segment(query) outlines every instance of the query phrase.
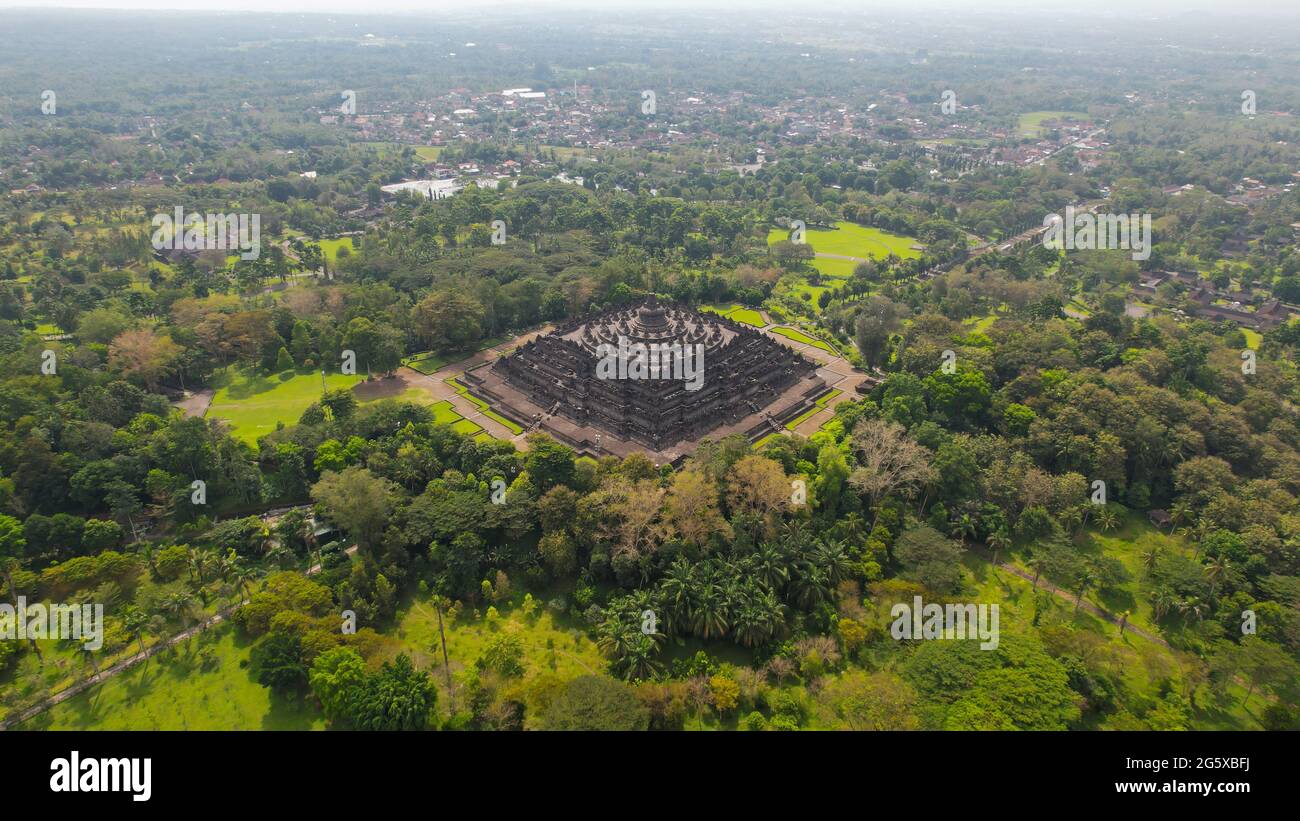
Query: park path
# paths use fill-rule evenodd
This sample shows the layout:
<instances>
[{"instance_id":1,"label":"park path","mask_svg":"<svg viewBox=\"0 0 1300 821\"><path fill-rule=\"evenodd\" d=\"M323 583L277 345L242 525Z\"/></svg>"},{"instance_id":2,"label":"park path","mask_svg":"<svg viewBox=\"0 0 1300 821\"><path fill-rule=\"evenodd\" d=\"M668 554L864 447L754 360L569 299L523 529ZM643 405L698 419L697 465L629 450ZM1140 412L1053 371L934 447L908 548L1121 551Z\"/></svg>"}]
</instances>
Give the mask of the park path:
<instances>
[{"instance_id":1,"label":"park path","mask_svg":"<svg viewBox=\"0 0 1300 821\"><path fill-rule=\"evenodd\" d=\"M1122 619L1084 599L1078 607L1116 626L1120 625ZM1124 626L1124 632L1131 632L1167 648L1173 649L1166 640L1128 622ZM1040 576L1037 582L1037 586L1073 603L1076 599L1076 595L1047 581ZM1028 572L1014 565L1004 562L999 562L996 566L1034 585L1034 576Z\"/></svg>"},{"instance_id":2,"label":"park path","mask_svg":"<svg viewBox=\"0 0 1300 821\"><path fill-rule=\"evenodd\" d=\"M503 425L487 416L479 406L446 382L481 364L490 363L532 340L554 330L553 324L548 323L496 345L477 351L465 359L446 364L431 374L425 374L405 366L398 371L406 382L427 392L436 400L447 400L462 417L478 425L496 439L512 442L519 451L527 450L527 428L523 433L515 434Z\"/></svg>"},{"instance_id":3,"label":"park path","mask_svg":"<svg viewBox=\"0 0 1300 821\"><path fill-rule=\"evenodd\" d=\"M248 603L249 599L245 599L237 605L230 605L192 627L136 653L93 675L64 689L40 702L0 721L0 731L7 730L75 696L168 648L183 642L225 620L236 607ZM313 575L321 572L321 566L317 563L306 570L305 575ZM350 556L355 554L358 546L354 545L344 552Z\"/></svg>"}]
</instances>

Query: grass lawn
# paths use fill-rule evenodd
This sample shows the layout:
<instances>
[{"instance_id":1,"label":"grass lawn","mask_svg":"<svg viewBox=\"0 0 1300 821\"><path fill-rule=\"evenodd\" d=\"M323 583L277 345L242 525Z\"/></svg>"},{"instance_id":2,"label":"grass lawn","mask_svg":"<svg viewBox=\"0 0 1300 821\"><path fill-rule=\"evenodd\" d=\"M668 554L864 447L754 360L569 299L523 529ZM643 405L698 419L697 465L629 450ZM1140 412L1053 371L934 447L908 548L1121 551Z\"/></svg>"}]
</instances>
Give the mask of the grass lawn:
<instances>
[{"instance_id":1,"label":"grass lawn","mask_svg":"<svg viewBox=\"0 0 1300 821\"><path fill-rule=\"evenodd\" d=\"M918 242L915 238L903 236L841 220L835 229L808 229L805 237L808 244L812 245L816 252L867 259L882 259L893 253L901 259L919 258L922 252L911 248ZM768 245L789 239L789 230L782 228L769 230ZM853 271L851 265L845 275ZM851 260L841 260L853 264Z\"/></svg>"},{"instance_id":2,"label":"grass lawn","mask_svg":"<svg viewBox=\"0 0 1300 821\"><path fill-rule=\"evenodd\" d=\"M475 353L497 346L509 340L510 336L497 336L483 340L471 351L436 352L428 351L417 353L403 359L403 364L426 375L430 375L448 365L468 358Z\"/></svg>"},{"instance_id":3,"label":"grass lawn","mask_svg":"<svg viewBox=\"0 0 1300 821\"><path fill-rule=\"evenodd\" d=\"M972 332L984 333L999 317L995 314L990 314L980 317L971 317L963 320L963 324L969 327Z\"/></svg>"},{"instance_id":4,"label":"grass lawn","mask_svg":"<svg viewBox=\"0 0 1300 821\"><path fill-rule=\"evenodd\" d=\"M1147 597L1139 593L1140 581L1144 571L1140 557L1151 548L1171 554L1178 553L1190 555L1192 550L1181 536L1174 536L1157 529L1138 511L1130 511L1120 528L1107 533L1089 526L1076 540L1081 553L1114 557L1121 561L1131 577L1119 590L1098 591L1093 597L1103 608L1114 613L1131 610L1131 622L1158 634L1160 629L1156 624L1153 609Z\"/></svg>"},{"instance_id":5,"label":"grass lawn","mask_svg":"<svg viewBox=\"0 0 1300 821\"><path fill-rule=\"evenodd\" d=\"M473 666L496 635L506 633L518 635L523 648L524 681L542 674L555 674L566 680L584 674L604 674L606 663L594 642L587 637L582 626L572 623L567 615L551 611L539 597L537 609L533 616L525 616L521 608L497 607L501 612L495 621L488 621L485 606L479 619L473 619L472 610L463 611L455 623L444 617L448 656L454 680L457 673ZM428 602L417 597L399 614L397 627L388 634L397 640L388 648L391 653L406 652L418 667L429 669L439 690L438 711L445 716L450 705L442 659L436 611Z\"/></svg>"},{"instance_id":6,"label":"grass lawn","mask_svg":"<svg viewBox=\"0 0 1300 821\"><path fill-rule=\"evenodd\" d=\"M1072 111L1036 111L1019 115L1017 131L1021 136L1035 137L1040 135L1044 130L1043 123L1048 120L1083 119L1087 119L1088 115L1084 112Z\"/></svg>"},{"instance_id":7,"label":"grass lawn","mask_svg":"<svg viewBox=\"0 0 1300 821\"><path fill-rule=\"evenodd\" d=\"M825 393L814 402L814 406L786 424L785 429L793 431L804 421L827 407L827 404L843 392L838 389L831 389ZM771 437L765 437L765 439L756 444L756 448L761 445L763 441Z\"/></svg>"},{"instance_id":8,"label":"grass lawn","mask_svg":"<svg viewBox=\"0 0 1300 821\"><path fill-rule=\"evenodd\" d=\"M1103 639L1098 652L1106 654L1108 668L1123 680L1132 693L1150 693L1166 677L1180 682L1192 660L1182 652L1170 649L1130 632L1120 636L1118 627L1081 609L1075 614L1072 600L1046 593L1041 586L1035 592L1029 582L1003 570L994 571L988 560L977 551L967 551L961 560L968 573L968 587L973 585L975 593L966 600L999 605L999 629L1004 635L1033 632L1035 617L1039 626L1066 625L1094 634ZM1225 709L1214 707L1206 684L1198 685L1193 723L1199 728L1220 729L1258 729L1259 725L1239 704L1245 690L1233 687L1233 703ZM1105 718L1093 722L1096 729L1105 729ZM1140 624L1136 618L1130 618L1131 623Z\"/></svg>"},{"instance_id":9,"label":"grass lawn","mask_svg":"<svg viewBox=\"0 0 1300 821\"><path fill-rule=\"evenodd\" d=\"M847 279L852 275L854 270L859 263L854 260L820 257L811 260L811 265L825 277L836 279Z\"/></svg>"},{"instance_id":10,"label":"grass lawn","mask_svg":"<svg viewBox=\"0 0 1300 821\"><path fill-rule=\"evenodd\" d=\"M798 342L816 347L829 353L838 355L834 348L824 341L809 336L795 329L786 327L774 327L770 329L772 332Z\"/></svg>"},{"instance_id":11,"label":"grass lawn","mask_svg":"<svg viewBox=\"0 0 1300 821\"><path fill-rule=\"evenodd\" d=\"M288 425L296 423L306 409L321 397L321 377L318 371L298 372L290 371L269 377L246 371L238 371L228 368L217 377L215 384L218 389L206 415L225 420L231 424L233 436L254 445L259 437L275 431L278 421ZM324 380L329 389L353 387L365 380L363 375L328 374Z\"/></svg>"},{"instance_id":12,"label":"grass lawn","mask_svg":"<svg viewBox=\"0 0 1300 821\"><path fill-rule=\"evenodd\" d=\"M29 720L22 729L89 730L155 730L321 729L325 724L317 709L301 701L282 698L255 682L248 668L240 666L248 660L251 642L238 636L232 623L218 626L129 669Z\"/></svg>"},{"instance_id":13,"label":"grass lawn","mask_svg":"<svg viewBox=\"0 0 1300 821\"><path fill-rule=\"evenodd\" d=\"M718 314L733 320L756 327L762 327L766 324L759 311L735 304L728 305L699 305L699 310Z\"/></svg>"},{"instance_id":14,"label":"grass lawn","mask_svg":"<svg viewBox=\"0 0 1300 821\"><path fill-rule=\"evenodd\" d=\"M320 240L318 244L327 260L332 263L337 262L339 249L346 246L350 252L354 250L351 237L344 237L335 239L326 239Z\"/></svg>"}]
</instances>

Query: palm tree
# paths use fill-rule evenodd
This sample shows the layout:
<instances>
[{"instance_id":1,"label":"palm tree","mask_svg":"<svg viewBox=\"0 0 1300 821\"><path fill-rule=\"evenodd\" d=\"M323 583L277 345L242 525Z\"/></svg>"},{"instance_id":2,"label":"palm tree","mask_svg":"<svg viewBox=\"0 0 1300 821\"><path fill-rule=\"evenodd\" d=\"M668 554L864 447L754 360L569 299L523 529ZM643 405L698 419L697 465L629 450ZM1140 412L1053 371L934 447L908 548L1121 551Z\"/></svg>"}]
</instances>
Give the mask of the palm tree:
<instances>
[{"instance_id":1,"label":"palm tree","mask_svg":"<svg viewBox=\"0 0 1300 821\"><path fill-rule=\"evenodd\" d=\"M1048 555L1040 550L1033 550L1028 561L1030 568L1034 570L1035 574L1032 582L1031 589L1036 591L1038 581L1041 575L1050 566L1050 560Z\"/></svg>"},{"instance_id":2,"label":"palm tree","mask_svg":"<svg viewBox=\"0 0 1300 821\"><path fill-rule=\"evenodd\" d=\"M995 569L998 565L998 556L1001 551L1010 547L1013 542L1005 527L1001 527L990 533L986 538L986 543L992 551L992 562Z\"/></svg>"},{"instance_id":3,"label":"palm tree","mask_svg":"<svg viewBox=\"0 0 1300 821\"><path fill-rule=\"evenodd\" d=\"M757 550L750 558L752 576L772 590L779 593L785 586L789 578L789 565L778 544L771 542L764 542L759 544Z\"/></svg>"},{"instance_id":4,"label":"palm tree","mask_svg":"<svg viewBox=\"0 0 1300 821\"><path fill-rule=\"evenodd\" d=\"M1177 605L1180 614L1186 618L1190 616L1194 621L1200 621L1204 613L1205 606L1198 597L1192 596L1184 600L1179 601Z\"/></svg>"},{"instance_id":5,"label":"palm tree","mask_svg":"<svg viewBox=\"0 0 1300 821\"><path fill-rule=\"evenodd\" d=\"M1153 546L1144 551L1140 556L1145 575L1150 576L1155 570L1163 556L1163 548L1157 546Z\"/></svg>"},{"instance_id":6,"label":"palm tree","mask_svg":"<svg viewBox=\"0 0 1300 821\"><path fill-rule=\"evenodd\" d=\"M1084 521L1084 515L1078 506L1073 506L1063 511L1060 515L1059 520L1062 526L1071 536L1075 535L1082 526Z\"/></svg>"},{"instance_id":7,"label":"palm tree","mask_svg":"<svg viewBox=\"0 0 1300 821\"><path fill-rule=\"evenodd\" d=\"M949 535L957 538L964 549L967 537L974 537L977 531L976 523L969 514L963 512L960 516L953 520L949 527Z\"/></svg>"},{"instance_id":8,"label":"palm tree","mask_svg":"<svg viewBox=\"0 0 1300 821\"><path fill-rule=\"evenodd\" d=\"M1157 620L1163 619L1166 614L1172 609L1178 605L1178 600L1167 586L1161 585L1152 593L1152 601L1154 614Z\"/></svg>"},{"instance_id":9,"label":"palm tree","mask_svg":"<svg viewBox=\"0 0 1300 821\"><path fill-rule=\"evenodd\" d=\"M1120 525L1120 518L1116 512L1108 506L1104 506L1098 512L1097 519L1099 524L1103 531L1111 531Z\"/></svg>"},{"instance_id":10,"label":"palm tree","mask_svg":"<svg viewBox=\"0 0 1300 821\"><path fill-rule=\"evenodd\" d=\"M1211 599L1216 597L1218 587L1226 578L1231 565L1225 555L1219 554L1206 564L1204 570L1205 576L1210 585Z\"/></svg>"},{"instance_id":11,"label":"palm tree","mask_svg":"<svg viewBox=\"0 0 1300 821\"><path fill-rule=\"evenodd\" d=\"M235 588L241 595L242 599L247 599L249 590L252 584L258 577L258 573L256 569L241 562L234 567L231 572L231 579Z\"/></svg>"},{"instance_id":12,"label":"palm tree","mask_svg":"<svg viewBox=\"0 0 1300 821\"><path fill-rule=\"evenodd\" d=\"M1187 501L1179 501L1173 505L1169 513L1171 523L1176 526L1181 526L1195 521L1195 510Z\"/></svg>"},{"instance_id":13,"label":"palm tree","mask_svg":"<svg viewBox=\"0 0 1300 821\"><path fill-rule=\"evenodd\" d=\"M729 627L729 609L723 588L714 581L710 580L700 584L694 600L695 604L692 615L692 626L697 635L704 639L718 638L726 633Z\"/></svg>"},{"instance_id":14,"label":"palm tree","mask_svg":"<svg viewBox=\"0 0 1300 821\"><path fill-rule=\"evenodd\" d=\"M128 605L123 608L122 616L123 626L129 636L138 641L141 654L145 654L144 635L150 623L150 616L139 608L133 605Z\"/></svg>"},{"instance_id":15,"label":"palm tree","mask_svg":"<svg viewBox=\"0 0 1300 821\"><path fill-rule=\"evenodd\" d=\"M1082 599L1086 591L1092 588L1096 582L1096 576L1091 568L1087 568L1079 575L1076 602L1074 613L1076 615L1081 605Z\"/></svg>"},{"instance_id":16,"label":"palm tree","mask_svg":"<svg viewBox=\"0 0 1300 821\"><path fill-rule=\"evenodd\" d=\"M689 625L692 617L692 604L695 585L695 576L693 567L685 558L679 556L669 567L658 588L658 593L665 606L665 613L668 630L672 632L680 632L681 628Z\"/></svg>"},{"instance_id":17,"label":"palm tree","mask_svg":"<svg viewBox=\"0 0 1300 821\"><path fill-rule=\"evenodd\" d=\"M157 574L156 557L156 552L154 544L149 542L139 542L137 545L137 552L145 561L151 573L155 578Z\"/></svg>"},{"instance_id":18,"label":"palm tree","mask_svg":"<svg viewBox=\"0 0 1300 821\"><path fill-rule=\"evenodd\" d=\"M192 547L188 549L187 556L192 579L196 575L200 586L205 585L204 570L207 564L208 557L206 552L197 548Z\"/></svg>"},{"instance_id":19,"label":"palm tree","mask_svg":"<svg viewBox=\"0 0 1300 821\"><path fill-rule=\"evenodd\" d=\"M265 553L265 558L269 561L276 564L279 568L283 570L287 564L293 560L293 553L278 540L274 540Z\"/></svg>"},{"instance_id":20,"label":"palm tree","mask_svg":"<svg viewBox=\"0 0 1300 821\"><path fill-rule=\"evenodd\" d=\"M194 603L193 597L185 592L177 591L165 596L160 605L160 610L164 614L180 620L183 630L187 628Z\"/></svg>"}]
</instances>

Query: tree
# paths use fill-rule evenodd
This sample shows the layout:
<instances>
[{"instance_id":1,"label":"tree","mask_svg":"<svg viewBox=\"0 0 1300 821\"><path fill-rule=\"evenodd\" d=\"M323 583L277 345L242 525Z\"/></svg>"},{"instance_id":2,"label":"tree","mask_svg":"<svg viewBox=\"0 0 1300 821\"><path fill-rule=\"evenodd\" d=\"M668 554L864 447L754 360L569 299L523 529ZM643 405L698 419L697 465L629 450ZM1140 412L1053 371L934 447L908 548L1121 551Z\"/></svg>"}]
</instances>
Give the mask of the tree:
<instances>
[{"instance_id":1,"label":"tree","mask_svg":"<svg viewBox=\"0 0 1300 821\"><path fill-rule=\"evenodd\" d=\"M376 371L389 374L398 367L405 352L405 342L402 332L390 325L379 325L364 317L355 317L348 324L343 336L343 348L355 352L359 364L369 373Z\"/></svg>"},{"instance_id":2,"label":"tree","mask_svg":"<svg viewBox=\"0 0 1300 821\"><path fill-rule=\"evenodd\" d=\"M961 570L961 547L926 524L908 530L900 535L894 547L894 554L904 569L905 576L938 593L955 593L960 589L962 581Z\"/></svg>"},{"instance_id":3,"label":"tree","mask_svg":"<svg viewBox=\"0 0 1300 821\"><path fill-rule=\"evenodd\" d=\"M363 550L374 547L383 529L387 524L398 489L395 483L374 475L367 469L352 465L340 472L328 472L312 488L312 496L322 507L327 517L354 536Z\"/></svg>"},{"instance_id":4,"label":"tree","mask_svg":"<svg viewBox=\"0 0 1300 821\"><path fill-rule=\"evenodd\" d=\"M484 307L479 301L461 291L451 290L440 290L431 293L414 306L412 317L414 331L421 342L436 351L453 351L466 350L483 336L482 323L485 317Z\"/></svg>"},{"instance_id":5,"label":"tree","mask_svg":"<svg viewBox=\"0 0 1300 821\"><path fill-rule=\"evenodd\" d=\"M13 574L14 568L25 551L26 541L22 525L16 517L0 514L0 565L3 565L8 590L12 604L17 605L16 593Z\"/></svg>"},{"instance_id":6,"label":"tree","mask_svg":"<svg viewBox=\"0 0 1300 821\"><path fill-rule=\"evenodd\" d=\"M393 660L385 662L379 672L367 678L364 686L355 691L349 707L349 715L352 725L361 730L422 730L426 728L436 702L436 690L427 672L416 669L408 656L403 652Z\"/></svg>"},{"instance_id":7,"label":"tree","mask_svg":"<svg viewBox=\"0 0 1300 821\"><path fill-rule=\"evenodd\" d=\"M301 639L298 635L274 632L260 640L250 655L257 680L262 685L281 692L298 692L307 685L308 671Z\"/></svg>"},{"instance_id":8,"label":"tree","mask_svg":"<svg viewBox=\"0 0 1300 821\"><path fill-rule=\"evenodd\" d=\"M862 670L852 669L826 681L817 695L816 701L828 723L856 731L889 731L918 729L919 723L914 711L918 697L914 688L898 676L888 672L870 673Z\"/></svg>"},{"instance_id":9,"label":"tree","mask_svg":"<svg viewBox=\"0 0 1300 821\"><path fill-rule=\"evenodd\" d=\"M851 443L860 465L850 476L849 483L861 493L865 494L873 506L877 506L877 520L879 516L878 503L885 494L894 492L906 498L933 480L933 472L930 466L930 452L907 436L901 425L881 420L863 420L855 427Z\"/></svg>"},{"instance_id":10,"label":"tree","mask_svg":"<svg viewBox=\"0 0 1300 821\"><path fill-rule=\"evenodd\" d=\"M750 455L742 458L734 464L727 475L726 488L727 505L733 516L745 516L762 520L785 509L792 497L792 486L780 464L763 456Z\"/></svg>"},{"instance_id":11,"label":"tree","mask_svg":"<svg viewBox=\"0 0 1300 821\"><path fill-rule=\"evenodd\" d=\"M308 676L312 692L320 702L325 715L331 722L346 717L348 708L366 682L365 662L356 651L348 647L337 647L320 654L313 663Z\"/></svg>"},{"instance_id":12,"label":"tree","mask_svg":"<svg viewBox=\"0 0 1300 821\"><path fill-rule=\"evenodd\" d=\"M730 537L731 529L719 510L717 486L707 475L698 470L684 469L674 474L672 484L664 501L664 511L667 521L686 544L699 547L705 545L716 534L725 539Z\"/></svg>"},{"instance_id":13,"label":"tree","mask_svg":"<svg viewBox=\"0 0 1300 821\"><path fill-rule=\"evenodd\" d=\"M293 358L285 347L281 346L277 353L275 368L276 372L282 372L291 370L296 366Z\"/></svg>"},{"instance_id":14,"label":"tree","mask_svg":"<svg viewBox=\"0 0 1300 821\"><path fill-rule=\"evenodd\" d=\"M633 689L628 685L605 676L585 675L571 680L556 697L542 715L541 726L549 730L602 730L623 731L647 729L649 720L648 711L638 700Z\"/></svg>"},{"instance_id":15,"label":"tree","mask_svg":"<svg viewBox=\"0 0 1300 821\"><path fill-rule=\"evenodd\" d=\"M995 568L998 563L998 556L1000 552L1009 548L1012 544L1012 540L1005 527L999 527L986 537L986 543L992 551L992 561ZM1036 577L1034 586L1036 587Z\"/></svg>"},{"instance_id":16,"label":"tree","mask_svg":"<svg viewBox=\"0 0 1300 821\"><path fill-rule=\"evenodd\" d=\"M544 493L559 485L572 486L574 479L574 450L541 433L534 433L527 438L528 450L524 458L525 469L540 493Z\"/></svg>"},{"instance_id":17,"label":"tree","mask_svg":"<svg viewBox=\"0 0 1300 821\"><path fill-rule=\"evenodd\" d=\"M156 391L162 378L175 370L184 350L169 337L150 329L127 330L114 339L109 349L109 366L129 379L137 381L150 391Z\"/></svg>"}]
</instances>

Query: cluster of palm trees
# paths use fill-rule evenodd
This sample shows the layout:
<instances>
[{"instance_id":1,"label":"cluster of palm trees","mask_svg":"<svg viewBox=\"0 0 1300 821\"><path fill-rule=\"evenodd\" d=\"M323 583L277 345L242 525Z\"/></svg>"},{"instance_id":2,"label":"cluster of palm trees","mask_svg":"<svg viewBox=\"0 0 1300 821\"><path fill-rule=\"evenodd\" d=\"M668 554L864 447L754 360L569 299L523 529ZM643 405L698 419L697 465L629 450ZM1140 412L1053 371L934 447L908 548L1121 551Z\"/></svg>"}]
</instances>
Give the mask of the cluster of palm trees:
<instances>
[{"instance_id":1,"label":"cluster of palm trees","mask_svg":"<svg viewBox=\"0 0 1300 821\"><path fill-rule=\"evenodd\" d=\"M695 636L708 641L728 637L748 648L760 647L785 635L790 607L811 613L834 602L836 587L851 575L853 561L842 542L815 537L803 523L788 523L776 538L762 541L749 554L707 558L694 562L680 556L667 567L657 585L611 600L598 629L598 640L614 671L629 679L650 678L661 669L655 657L666 636Z\"/></svg>"}]
</instances>

